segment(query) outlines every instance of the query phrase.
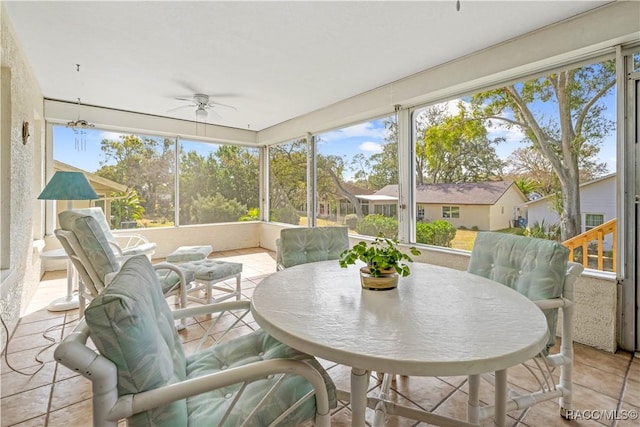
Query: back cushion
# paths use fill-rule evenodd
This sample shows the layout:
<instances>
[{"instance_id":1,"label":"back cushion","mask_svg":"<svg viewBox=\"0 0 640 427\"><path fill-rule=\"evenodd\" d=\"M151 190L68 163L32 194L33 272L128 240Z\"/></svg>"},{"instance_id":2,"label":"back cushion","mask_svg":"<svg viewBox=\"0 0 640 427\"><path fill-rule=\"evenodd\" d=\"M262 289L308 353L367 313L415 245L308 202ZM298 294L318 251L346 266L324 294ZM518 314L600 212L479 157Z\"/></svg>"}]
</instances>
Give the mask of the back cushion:
<instances>
[{"instance_id":1,"label":"back cushion","mask_svg":"<svg viewBox=\"0 0 640 427\"><path fill-rule=\"evenodd\" d=\"M347 249L349 245L347 227L315 227L313 228L298 228L282 229L280 236L281 261L284 266L288 267L304 263L337 259L342 252Z\"/></svg>"},{"instance_id":2,"label":"back cushion","mask_svg":"<svg viewBox=\"0 0 640 427\"><path fill-rule=\"evenodd\" d=\"M103 293L94 299L85 311L85 318L90 330L90 336L100 353L116 365L118 372L118 392L120 396L153 389L186 379L186 360L182 346L176 331L172 314L164 298L154 270L149 260L143 255L138 255L125 262L120 271ZM172 426L186 425L187 419L186 398L171 404L135 415L128 420L131 426Z\"/></svg>"},{"instance_id":3,"label":"back cushion","mask_svg":"<svg viewBox=\"0 0 640 427\"><path fill-rule=\"evenodd\" d=\"M116 240L112 233L108 222L104 213L100 207L92 207L88 208L77 208L72 210L81 215L86 216L90 216L94 218L100 227L108 241L115 243Z\"/></svg>"},{"instance_id":4,"label":"back cushion","mask_svg":"<svg viewBox=\"0 0 640 427\"><path fill-rule=\"evenodd\" d=\"M104 278L108 273L112 273L118 270L119 264L111 247L102 229L93 216L84 214L78 210L63 211L59 215L59 221L60 227L64 230L72 231L75 235L83 250L91 266L104 283Z\"/></svg>"},{"instance_id":5,"label":"back cushion","mask_svg":"<svg viewBox=\"0 0 640 427\"><path fill-rule=\"evenodd\" d=\"M539 300L558 297L562 295L565 277L567 273L567 266L569 250L558 242L503 233L487 232L480 232L476 239L467 271L498 282L510 287L534 301ZM557 309L544 311L549 327L550 335L549 346L555 344Z\"/></svg>"}]
</instances>

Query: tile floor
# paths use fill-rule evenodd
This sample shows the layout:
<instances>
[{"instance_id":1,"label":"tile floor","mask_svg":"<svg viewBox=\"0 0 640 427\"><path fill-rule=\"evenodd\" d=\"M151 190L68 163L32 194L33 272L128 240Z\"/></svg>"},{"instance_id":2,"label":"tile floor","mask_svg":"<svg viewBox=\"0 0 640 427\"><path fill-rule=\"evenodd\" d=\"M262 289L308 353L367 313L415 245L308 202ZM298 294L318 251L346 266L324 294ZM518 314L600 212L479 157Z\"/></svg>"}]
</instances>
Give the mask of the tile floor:
<instances>
[{"instance_id":1,"label":"tile floor","mask_svg":"<svg viewBox=\"0 0 640 427\"><path fill-rule=\"evenodd\" d=\"M64 294L66 287L65 271L46 273L36 294L10 340L7 353L1 363L1 402L0 413L1 427L53 426L78 427L91 425L90 381L52 361L54 345L74 327L78 319L77 310L53 313L46 310L48 302ZM591 426L595 427L608 426L616 427L639 426L640 422L628 418L637 417L640 407L640 355L621 351L615 354L606 353L577 343L575 347L576 356L574 373L575 393L575 409L586 411L583 419L568 422L558 416L558 404L550 400L527 410L511 413L508 418L508 425L516 427ZM464 417L466 413L467 390L466 377L427 378L400 376L392 388L391 399L403 404L431 410L436 413ZM243 263L243 296L250 298L253 290L263 277L275 271L274 253L260 249L214 253L213 257ZM323 360L325 366L339 388L348 390L350 370L346 367ZM348 403L340 402L332 417L332 424L336 426L350 426L351 414ZM390 416L387 426L425 426L426 424ZM509 370L509 379L525 387L524 369L517 367ZM607 411L616 410L616 417L590 417L589 411ZM491 402L492 388L484 383L481 394L482 401ZM373 376L370 383L372 390L379 388L379 384ZM368 410L367 419L372 420L373 412ZM255 328L255 323L247 323L246 328ZM493 420L487 420L483 425L491 425Z\"/></svg>"}]
</instances>

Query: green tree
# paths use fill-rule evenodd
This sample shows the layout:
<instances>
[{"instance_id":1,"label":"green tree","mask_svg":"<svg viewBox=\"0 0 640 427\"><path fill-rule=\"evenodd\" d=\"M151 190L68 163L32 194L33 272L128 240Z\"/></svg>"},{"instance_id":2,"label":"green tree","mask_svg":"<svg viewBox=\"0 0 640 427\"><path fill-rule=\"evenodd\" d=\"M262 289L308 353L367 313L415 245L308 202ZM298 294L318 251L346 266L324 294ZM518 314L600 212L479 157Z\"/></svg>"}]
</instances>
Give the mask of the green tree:
<instances>
[{"instance_id":1,"label":"green tree","mask_svg":"<svg viewBox=\"0 0 640 427\"><path fill-rule=\"evenodd\" d=\"M300 139L289 143L276 145L269 147L270 199L270 219L277 221L298 224L299 216L295 211L306 204L307 178L307 145L305 139ZM277 214L277 218L272 216Z\"/></svg>"},{"instance_id":2,"label":"green tree","mask_svg":"<svg viewBox=\"0 0 640 427\"><path fill-rule=\"evenodd\" d=\"M425 177L425 181L431 183L450 183L490 181L502 179L504 163L497 155L495 147L503 139L499 138L489 139L487 129L482 121L473 119L468 113L465 105L461 100L458 104L458 113L454 115L437 115L437 124L432 125L425 129L423 139L416 150L423 155L422 164L424 169L420 171Z\"/></svg>"},{"instance_id":3,"label":"green tree","mask_svg":"<svg viewBox=\"0 0 640 427\"><path fill-rule=\"evenodd\" d=\"M143 207L150 217L173 216L173 196L174 192L175 158L174 141L170 139L153 138L134 135L122 135L117 139L102 139L100 148L104 154L104 160L100 161L100 167L96 174L127 186L136 192Z\"/></svg>"},{"instance_id":4,"label":"green tree","mask_svg":"<svg viewBox=\"0 0 640 427\"><path fill-rule=\"evenodd\" d=\"M258 209L258 186L259 162L256 150L236 146L222 145L204 155L194 150L181 150L180 163L180 222L183 224L202 223L207 216L198 214L202 209L203 200L210 198L215 199L219 195L226 200L237 200L239 204ZM194 203L198 205L194 209ZM247 212L245 207L243 214Z\"/></svg>"},{"instance_id":5,"label":"green tree","mask_svg":"<svg viewBox=\"0 0 640 427\"><path fill-rule=\"evenodd\" d=\"M378 190L389 184L396 184L399 182L398 175L398 148L397 125L395 116L391 116L384 119L385 128L387 132L385 138L386 142L383 146L382 152L374 154L370 156L371 172L368 179L369 183L368 188Z\"/></svg>"},{"instance_id":6,"label":"green tree","mask_svg":"<svg viewBox=\"0 0 640 427\"><path fill-rule=\"evenodd\" d=\"M247 211L247 207L238 202L236 199L226 199L219 193L213 196L197 196L191 205L190 217L198 224L228 222L234 222L239 220Z\"/></svg>"},{"instance_id":7,"label":"green tree","mask_svg":"<svg viewBox=\"0 0 640 427\"><path fill-rule=\"evenodd\" d=\"M122 222L142 220L145 211L135 190L128 190L127 192L119 193L111 193L114 198L111 203L111 224L112 228L121 228Z\"/></svg>"},{"instance_id":8,"label":"green tree","mask_svg":"<svg viewBox=\"0 0 640 427\"><path fill-rule=\"evenodd\" d=\"M478 118L496 119L522 130L534 149L548 161L559 182L561 202L560 215L561 239L565 240L581 233L580 192L580 160L597 152L605 136L613 130L614 123L603 114L606 108L601 99L614 88L616 78L614 61L607 61L569 70L563 70L546 76L475 95L472 100Z\"/></svg>"}]
</instances>

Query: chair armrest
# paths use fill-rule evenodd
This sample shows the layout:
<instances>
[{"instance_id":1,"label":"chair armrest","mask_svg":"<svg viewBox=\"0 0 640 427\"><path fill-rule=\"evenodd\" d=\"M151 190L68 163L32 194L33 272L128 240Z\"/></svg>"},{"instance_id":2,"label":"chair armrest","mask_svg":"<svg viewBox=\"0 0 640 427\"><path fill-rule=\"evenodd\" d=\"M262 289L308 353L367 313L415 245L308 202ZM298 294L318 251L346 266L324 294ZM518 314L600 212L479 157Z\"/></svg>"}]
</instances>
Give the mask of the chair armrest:
<instances>
[{"instance_id":1,"label":"chair armrest","mask_svg":"<svg viewBox=\"0 0 640 427\"><path fill-rule=\"evenodd\" d=\"M112 233L114 237L120 246L124 249L150 243L148 239L144 236L140 234L134 233Z\"/></svg>"},{"instance_id":2,"label":"chair armrest","mask_svg":"<svg viewBox=\"0 0 640 427\"><path fill-rule=\"evenodd\" d=\"M327 389L321 374L315 369L302 361L290 359L273 359L253 363L246 365L187 380L144 392L120 397L114 407L109 411L108 420L115 421L129 417L134 414L165 405L172 402L219 388L263 378L268 375L279 374L296 374L302 376L311 383L314 389L316 398L317 414L324 415L329 413L329 401Z\"/></svg>"},{"instance_id":3,"label":"chair armrest","mask_svg":"<svg viewBox=\"0 0 640 427\"><path fill-rule=\"evenodd\" d=\"M571 301L562 297L557 298L548 299L533 301L542 310L559 308L564 307L572 303Z\"/></svg>"},{"instance_id":4,"label":"chair armrest","mask_svg":"<svg viewBox=\"0 0 640 427\"><path fill-rule=\"evenodd\" d=\"M177 274L179 279L178 283L176 283L174 287L164 292L166 295L173 291L179 286L183 292L186 291L186 287L188 283L186 275L184 270L173 264L162 262L163 263L154 264L153 266L154 270L158 271L165 270L171 271Z\"/></svg>"}]
</instances>

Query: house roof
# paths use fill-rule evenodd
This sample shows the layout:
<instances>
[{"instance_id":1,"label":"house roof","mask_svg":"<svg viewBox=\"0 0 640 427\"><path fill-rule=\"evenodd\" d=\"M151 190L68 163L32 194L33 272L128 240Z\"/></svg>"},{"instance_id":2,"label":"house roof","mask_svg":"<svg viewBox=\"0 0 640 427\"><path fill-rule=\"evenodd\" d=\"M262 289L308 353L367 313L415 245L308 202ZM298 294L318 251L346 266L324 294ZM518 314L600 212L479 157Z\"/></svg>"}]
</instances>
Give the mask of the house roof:
<instances>
[{"instance_id":1,"label":"house roof","mask_svg":"<svg viewBox=\"0 0 640 427\"><path fill-rule=\"evenodd\" d=\"M83 173L87 178L95 191L100 192L110 191L117 192L123 192L127 191L127 186L106 178L94 174L67 164L57 160L54 160L53 169L62 171L79 172Z\"/></svg>"},{"instance_id":2,"label":"house roof","mask_svg":"<svg viewBox=\"0 0 640 427\"><path fill-rule=\"evenodd\" d=\"M357 185L349 183L341 183L342 187L347 191L352 194L357 195L371 195L375 193L375 190L372 190L367 188L361 187Z\"/></svg>"},{"instance_id":3,"label":"house roof","mask_svg":"<svg viewBox=\"0 0 640 427\"><path fill-rule=\"evenodd\" d=\"M515 186L513 181L498 181L494 182L456 183L428 184L416 186L416 203L429 204L483 205L493 205L502 197L511 186ZM376 195L391 196L398 197L398 185L388 185L375 193Z\"/></svg>"}]
</instances>

